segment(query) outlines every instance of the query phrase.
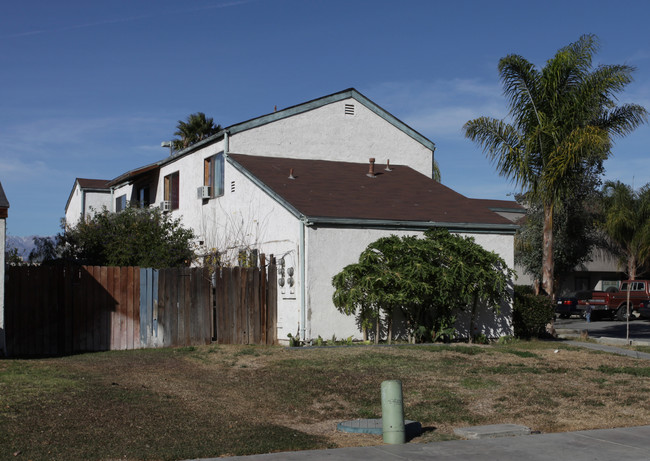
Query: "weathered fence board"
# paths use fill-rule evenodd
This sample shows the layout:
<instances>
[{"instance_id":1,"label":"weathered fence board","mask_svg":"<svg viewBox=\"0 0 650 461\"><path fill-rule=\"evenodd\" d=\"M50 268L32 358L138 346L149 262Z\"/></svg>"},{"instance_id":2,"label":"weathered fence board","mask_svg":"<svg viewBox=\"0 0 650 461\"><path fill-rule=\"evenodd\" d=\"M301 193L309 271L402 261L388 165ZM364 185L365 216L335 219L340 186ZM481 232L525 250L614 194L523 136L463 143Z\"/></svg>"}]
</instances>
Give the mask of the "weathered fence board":
<instances>
[{"instance_id":1,"label":"weathered fence board","mask_svg":"<svg viewBox=\"0 0 650 461\"><path fill-rule=\"evenodd\" d=\"M239 267L225 268L219 268L215 274L215 305L213 313L213 339L222 344L276 344L277 293L276 289L277 279L276 267L274 263L265 266L265 260L262 254L260 259L262 268L243 268Z\"/></svg>"},{"instance_id":2,"label":"weathered fence board","mask_svg":"<svg viewBox=\"0 0 650 461\"><path fill-rule=\"evenodd\" d=\"M133 308L136 291L128 288L139 281L139 277L135 277L133 268L98 267L90 266L42 266L38 267L7 267L7 278L5 312L8 319L6 331L8 353L15 355L48 355L67 354L76 352L132 348L141 345L127 340L139 334L139 310Z\"/></svg>"},{"instance_id":3,"label":"weathered fence board","mask_svg":"<svg viewBox=\"0 0 650 461\"><path fill-rule=\"evenodd\" d=\"M214 276L207 268L188 268L155 270L132 267L66 266L8 267L6 272L5 317L7 352L11 355L53 355L92 351L206 344L212 340L226 344L272 344L276 343L277 293L277 275L274 263L265 268L219 268ZM212 280L216 280L214 291Z\"/></svg>"}]
</instances>

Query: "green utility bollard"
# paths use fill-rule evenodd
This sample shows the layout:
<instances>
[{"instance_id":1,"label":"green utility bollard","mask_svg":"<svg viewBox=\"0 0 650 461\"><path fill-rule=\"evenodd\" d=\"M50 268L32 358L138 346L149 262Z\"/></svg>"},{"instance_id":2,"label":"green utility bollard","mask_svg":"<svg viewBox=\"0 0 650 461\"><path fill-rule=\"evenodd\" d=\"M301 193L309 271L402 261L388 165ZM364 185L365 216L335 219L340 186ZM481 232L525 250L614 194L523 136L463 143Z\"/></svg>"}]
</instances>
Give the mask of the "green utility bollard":
<instances>
[{"instance_id":1,"label":"green utility bollard","mask_svg":"<svg viewBox=\"0 0 650 461\"><path fill-rule=\"evenodd\" d=\"M402 383L398 380L389 380L382 382L381 387L382 416L383 436L384 443L391 444L405 444L405 432L402 391Z\"/></svg>"}]
</instances>

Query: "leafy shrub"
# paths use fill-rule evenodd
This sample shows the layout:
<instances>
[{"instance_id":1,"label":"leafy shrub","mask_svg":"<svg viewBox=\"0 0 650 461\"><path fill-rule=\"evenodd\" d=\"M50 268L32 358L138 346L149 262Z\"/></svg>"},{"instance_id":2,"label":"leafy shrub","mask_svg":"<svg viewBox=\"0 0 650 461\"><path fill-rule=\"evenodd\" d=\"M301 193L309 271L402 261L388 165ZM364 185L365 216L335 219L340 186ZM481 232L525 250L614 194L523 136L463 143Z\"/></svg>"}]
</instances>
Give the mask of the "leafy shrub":
<instances>
[{"instance_id":1,"label":"leafy shrub","mask_svg":"<svg viewBox=\"0 0 650 461\"><path fill-rule=\"evenodd\" d=\"M35 242L37 251L31 253L29 258L49 263L60 261L74 261L81 264L107 266L135 266L155 268L180 267L188 266L194 257L193 248L194 231L183 227L180 219L172 219L171 214L163 213L157 207L141 208L128 206L119 213L111 212L105 207L90 218L79 222L75 227L64 226L64 232L59 234L52 241L49 237Z\"/></svg>"},{"instance_id":2,"label":"leafy shrub","mask_svg":"<svg viewBox=\"0 0 650 461\"><path fill-rule=\"evenodd\" d=\"M517 338L513 336L507 335L505 335L498 338L497 343L499 345L505 345L512 344L517 342Z\"/></svg>"},{"instance_id":3,"label":"leafy shrub","mask_svg":"<svg viewBox=\"0 0 650 461\"><path fill-rule=\"evenodd\" d=\"M552 302L547 296L535 295L531 288L527 286L515 286L513 313L513 324L515 337L525 339L529 339L532 337L539 337L544 335L546 325L550 322L554 315L554 306Z\"/></svg>"}]
</instances>

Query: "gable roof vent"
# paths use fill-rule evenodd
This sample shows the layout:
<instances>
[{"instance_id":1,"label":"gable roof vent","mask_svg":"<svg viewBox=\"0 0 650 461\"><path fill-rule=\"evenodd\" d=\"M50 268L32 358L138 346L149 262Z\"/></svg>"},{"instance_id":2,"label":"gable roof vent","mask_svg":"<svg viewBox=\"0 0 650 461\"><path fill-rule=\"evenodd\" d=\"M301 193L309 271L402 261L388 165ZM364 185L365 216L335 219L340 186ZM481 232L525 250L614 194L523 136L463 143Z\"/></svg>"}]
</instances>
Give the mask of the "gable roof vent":
<instances>
[{"instance_id":1,"label":"gable roof vent","mask_svg":"<svg viewBox=\"0 0 650 461\"><path fill-rule=\"evenodd\" d=\"M236 188L235 187L235 181L231 181L231 193L234 193Z\"/></svg>"},{"instance_id":2,"label":"gable roof vent","mask_svg":"<svg viewBox=\"0 0 650 461\"><path fill-rule=\"evenodd\" d=\"M345 104L344 109L344 114L347 115L354 116L355 114L355 105L353 104Z\"/></svg>"}]
</instances>

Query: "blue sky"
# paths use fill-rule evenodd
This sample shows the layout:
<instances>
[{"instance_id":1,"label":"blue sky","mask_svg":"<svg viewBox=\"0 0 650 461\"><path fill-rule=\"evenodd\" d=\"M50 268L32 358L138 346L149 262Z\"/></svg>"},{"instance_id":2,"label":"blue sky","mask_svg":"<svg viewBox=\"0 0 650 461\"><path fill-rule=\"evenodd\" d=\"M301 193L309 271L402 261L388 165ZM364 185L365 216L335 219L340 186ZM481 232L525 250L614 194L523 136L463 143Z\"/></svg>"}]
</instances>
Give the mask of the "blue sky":
<instances>
[{"instance_id":1,"label":"blue sky","mask_svg":"<svg viewBox=\"0 0 650 461\"><path fill-rule=\"evenodd\" d=\"M620 98L620 102L636 102L650 109L650 3L643 1L520 1L308 0L148 0L76 1L25 0L0 2L0 179L11 205L7 225L10 236L53 235L59 232L65 205L76 177L111 179L128 170L159 160L168 153L159 143L172 138L178 121L199 110L226 126L325 95L353 87L436 143L436 155L444 184L469 197L507 199L517 190L504 178L498 176L481 150L461 134L465 121L483 115L505 118L507 112L496 68L499 58L515 52L540 66L559 49L586 33L597 34L602 45L594 63L635 65L635 81ZM605 177L640 186L650 181L650 125L644 125L627 138L616 142Z\"/></svg>"}]
</instances>

